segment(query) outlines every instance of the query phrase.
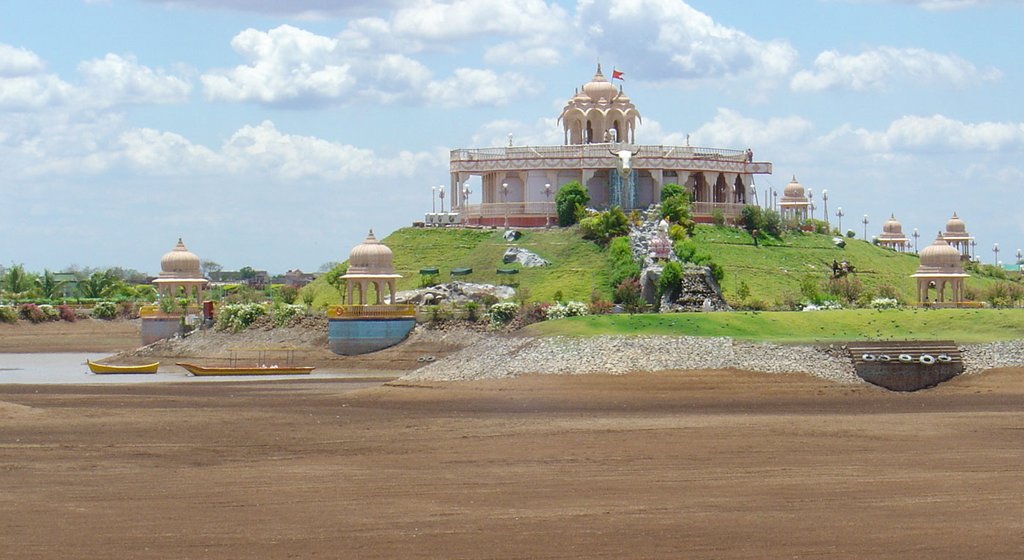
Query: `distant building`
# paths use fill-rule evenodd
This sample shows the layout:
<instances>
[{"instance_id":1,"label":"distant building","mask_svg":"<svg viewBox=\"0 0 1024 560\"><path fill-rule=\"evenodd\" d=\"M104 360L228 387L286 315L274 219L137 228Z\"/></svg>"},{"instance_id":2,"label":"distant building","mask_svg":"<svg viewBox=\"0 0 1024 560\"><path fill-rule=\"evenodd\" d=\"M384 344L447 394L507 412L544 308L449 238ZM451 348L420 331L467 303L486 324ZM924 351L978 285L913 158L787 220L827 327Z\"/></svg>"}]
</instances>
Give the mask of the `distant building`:
<instances>
[{"instance_id":1,"label":"distant building","mask_svg":"<svg viewBox=\"0 0 1024 560\"><path fill-rule=\"evenodd\" d=\"M316 275L311 273L305 273L299 269L287 271L281 278L283 284L299 288L304 286L316 279Z\"/></svg>"}]
</instances>

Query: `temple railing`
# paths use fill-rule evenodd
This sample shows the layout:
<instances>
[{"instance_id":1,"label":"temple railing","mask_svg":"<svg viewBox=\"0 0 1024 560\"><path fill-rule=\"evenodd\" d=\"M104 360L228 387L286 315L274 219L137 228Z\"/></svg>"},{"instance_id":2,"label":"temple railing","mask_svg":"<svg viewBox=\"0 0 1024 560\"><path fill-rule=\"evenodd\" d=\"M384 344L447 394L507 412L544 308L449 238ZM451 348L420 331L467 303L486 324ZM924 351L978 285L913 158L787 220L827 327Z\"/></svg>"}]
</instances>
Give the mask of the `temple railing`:
<instances>
[{"instance_id":1,"label":"temple railing","mask_svg":"<svg viewBox=\"0 0 1024 560\"><path fill-rule=\"evenodd\" d=\"M541 216L550 215L556 215L555 202L510 202L506 203L494 203L467 205L458 208L463 218L491 218L507 216L537 215Z\"/></svg>"},{"instance_id":2,"label":"temple railing","mask_svg":"<svg viewBox=\"0 0 1024 560\"><path fill-rule=\"evenodd\" d=\"M397 304L395 305L339 305L329 306L327 312L328 319L377 319L400 318L415 318L415 305Z\"/></svg>"},{"instance_id":3,"label":"temple railing","mask_svg":"<svg viewBox=\"0 0 1024 560\"><path fill-rule=\"evenodd\" d=\"M691 213L700 216L708 216L712 215L715 209L721 210L724 216L728 218L736 218L742 216L742 210L745 204L739 203L709 202L695 202L691 203Z\"/></svg>"},{"instance_id":4,"label":"temple railing","mask_svg":"<svg viewBox=\"0 0 1024 560\"><path fill-rule=\"evenodd\" d=\"M633 157L707 159L729 161L747 161L748 155L746 151L729 149L687 146L642 145L607 143L552 146L511 146L507 147L455 149L451 151L451 161L467 161L512 158L595 158L613 157L608 150L616 151L625 150L638 153Z\"/></svg>"}]
</instances>

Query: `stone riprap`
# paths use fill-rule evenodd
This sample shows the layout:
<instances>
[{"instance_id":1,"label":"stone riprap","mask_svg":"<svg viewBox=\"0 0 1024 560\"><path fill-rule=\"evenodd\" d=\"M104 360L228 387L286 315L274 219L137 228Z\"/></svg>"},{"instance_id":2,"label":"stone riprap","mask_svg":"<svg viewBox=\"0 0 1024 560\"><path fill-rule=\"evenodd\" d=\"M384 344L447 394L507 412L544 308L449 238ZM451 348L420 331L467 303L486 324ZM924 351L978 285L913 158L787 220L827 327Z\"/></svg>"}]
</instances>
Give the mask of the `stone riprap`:
<instances>
[{"instance_id":1,"label":"stone riprap","mask_svg":"<svg viewBox=\"0 0 1024 560\"><path fill-rule=\"evenodd\" d=\"M643 336L551 337L540 338L492 336L482 339L460 351L409 374L403 380L448 381L513 377L529 373L552 374L585 374L596 373L619 374L642 371L732 368L770 373L804 372L842 383L862 383L855 374L850 360L840 349L826 347L792 346L734 341L729 338Z\"/></svg>"},{"instance_id":2,"label":"stone riprap","mask_svg":"<svg viewBox=\"0 0 1024 560\"><path fill-rule=\"evenodd\" d=\"M631 372L730 368L767 373L806 373L839 383L849 384L864 383L857 375L845 346L838 344L817 346L803 345L783 345L735 340L728 338L651 336L532 337L490 335L478 338L468 346L442 360L434 362L407 375L404 380L447 381L503 378L533 373L546 374L622 374ZM960 346L966 375L998 367L1024 367L1024 339Z\"/></svg>"},{"instance_id":3,"label":"stone riprap","mask_svg":"<svg viewBox=\"0 0 1024 560\"><path fill-rule=\"evenodd\" d=\"M964 363L964 374L973 374L989 369L1004 367L1019 367L1024 366L1024 340L1015 340L1001 341L984 344L960 345L962 359Z\"/></svg>"}]
</instances>

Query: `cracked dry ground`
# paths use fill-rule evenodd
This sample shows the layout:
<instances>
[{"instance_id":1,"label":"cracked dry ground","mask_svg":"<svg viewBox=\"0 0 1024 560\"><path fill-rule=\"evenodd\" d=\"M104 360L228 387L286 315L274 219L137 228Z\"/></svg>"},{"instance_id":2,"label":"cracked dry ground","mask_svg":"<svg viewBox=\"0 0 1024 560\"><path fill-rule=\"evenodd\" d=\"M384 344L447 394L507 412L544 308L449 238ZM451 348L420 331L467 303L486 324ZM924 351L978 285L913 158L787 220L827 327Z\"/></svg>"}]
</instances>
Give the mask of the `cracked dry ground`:
<instances>
[{"instance_id":1,"label":"cracked dry ground","mask_svg":"<svg viewBox=\"0 0 1024 560\"><path fill-rule=\"evenodd\" d=\"M1007 558L1024 556L1024 371L1017 368L960 378L927 391L895 395L871 386L841 386L808 376L709 371L613 376L536 376L496 381L417 386L331 380L63 386L0 385L0 558L784 558Z\"/></svg>"}]
</instances>

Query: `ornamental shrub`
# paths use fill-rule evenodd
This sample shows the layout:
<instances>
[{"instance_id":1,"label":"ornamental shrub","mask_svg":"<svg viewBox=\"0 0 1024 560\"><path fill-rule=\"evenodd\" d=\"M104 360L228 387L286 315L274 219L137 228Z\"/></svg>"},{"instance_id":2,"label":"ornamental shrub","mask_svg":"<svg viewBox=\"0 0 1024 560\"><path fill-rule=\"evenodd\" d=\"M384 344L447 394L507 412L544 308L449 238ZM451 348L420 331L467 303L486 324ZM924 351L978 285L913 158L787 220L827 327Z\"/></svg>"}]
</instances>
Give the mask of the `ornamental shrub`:
<instances>
[{"instance_id":1,"label":"ornamental shrub","mask_svg":"<svg viewBox=\"0 0 1024 560\"><path fill-rule=\"evenodd\" d=\"M263 305L255 303L245 303L241 304L228 304L222 305L219 309L219 315L216 326L216 330L228 330L232 332L239 332L247 328L258 318L266 314L266 309Z\"/></svg>"},{"instance_id":2,"label":"ornamental shrub","mask_svg":"<svg viewBox=\"0 0 1024 560\"><path fill-rule=\"evenodd\" d=\"M53 305L47 304L43 304L38 306L44 316L46 321L58 321L60 318L59 314L57 310Z\"/></svg>"},{"instance_id":3,"label":"ornamental shrub","mask_svg":"<svg viewBox=\"0 0 1024 560\"><path fill-rule=\"evenodd\" d=\"M58 310L59 314L61 320L68 322L74 322L78 319L75 310L71 306L64 304L58 306Z\"/></svg>"},{"instance_id":4,"label":"ornamental shrub","mask_svg":"<svg viewBox=\"0 0 1024 560\"><path fill-rule=\"evenodd\" d=\"M547 320L551 320L577 316L585 316L589 314L589 307L584 303L575 301L571 301L564 304L558 303L548 306L545 310L545 316Z\"/></svg>"},{"instance_id":5,"label":"ornamental shrub","mask_svg":"<svg viewBox=\"0 0 1024 560\"><path fill-rule=\"evenodd\" d=\"M106 320L111 320L115 318L117 314L117 307L115 303L111 301L101 301L96 303L92 309L91 316L95 318Z\"/></svg>"},{"instance_id":6,"label":"ornamental shrub","mask_svg":"<svg viewBox=\"0 0 1024 560\"><path fill-rule=\"evenodd\" d=\"M892 298L877 297L871 300L870 306L874 309L878 310L889 309L896 309L899 307L899 303L896 299Z\"/></svg>"},{"instance_id":7,"label":"ornamental shrub","mask_svg":"<svg viewBox=\"0 0 1024 560\"><path fill-rule=\"evenodd\" d=\"M611 271L610 278L611 286L614 288L620 285L625 279L634 279L639 278L640 272L640 268L633 258L632 252L630 248L628 238L624 237L618 237L610 241L608 252L608 258Z\"/></svg>"},{"instance_id":8,"label":"ornamental shrub","mask_svg":"<svg viewBox=\"0 0 1024 560\"><path fill-rule=\"evenodd\" d=\"M493 326L498 326L506 324L512 321L518 313L520 306L514 302L500 302L491 306L488 311L490 322Z\"/></svg>"},{"instance_id":9,"label":"ornamental shrub","mask_svg":"<svg viewBox=\"0 0 1024 560\"><path fill-rule=\"evenodd\" d=\"M586 189L577 181L573 181L563 185L556 194L555 201L559 227L567 227L577 223L577 207L585 207L590 200L590 197Z\"/></svg>"},{"instance_id":10,"label":"ornamental shrub","mask_svg":"<svg viewBox=\"0 0 1024 560\"><path fill-rule=\"evenodd\" d=\"M275 326L282 327L286 325L295 317L303 315L305 311L305 306L289 304L276 304L272 310L272 315Z\"/></svg>"},{"instance_id":11,"label":"ornamental shrub","mask_svg":"<svg viewBox=\"0 0 1024 560\"><path fill-rule=\"evenodd\" d=\"M18 313L21 319L27 320L33 323L40 323L46 320L46 317L36 304L27 303L19 306Z\"/></svg>"},{"instance_id":12,"label":"ornamental shrub","mask_svg":"<svg viewBox=\"0 0 1024 560\"><path fill-rule=\"evenodd\" d=\"M6 305L2 305L0 308L0 322L12 324L18 322L18 313L16 309L12 306Z\"/></svg>"},{"instance_id":13,"label":"ornamental shrub","mask_svg":"<svg viewBox=\"0 0 1024 560\"><path fill-rule=\"evenodd\" d=\"M672 197L686 194L686 190L680 185L673 183L668 183L661 188L660 201L663 202Z\"/></svg>"}]
</instances>

